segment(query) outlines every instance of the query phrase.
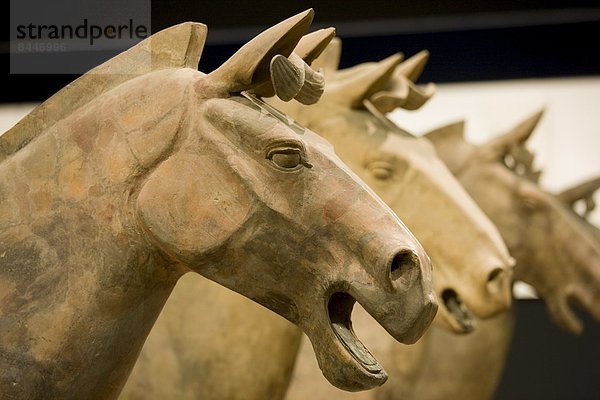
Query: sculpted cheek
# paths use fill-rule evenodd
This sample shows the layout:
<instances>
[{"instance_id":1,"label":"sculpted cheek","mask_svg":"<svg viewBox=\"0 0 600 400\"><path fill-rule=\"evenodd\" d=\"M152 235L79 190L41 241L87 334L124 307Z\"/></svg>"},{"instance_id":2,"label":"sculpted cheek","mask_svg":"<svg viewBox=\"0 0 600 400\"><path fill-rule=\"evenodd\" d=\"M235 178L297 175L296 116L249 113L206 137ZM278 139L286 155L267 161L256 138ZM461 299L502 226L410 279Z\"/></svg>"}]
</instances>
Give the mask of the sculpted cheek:
<instances>
[{"instance_id":1,"label":"sculpted cheek","mask_svg":"<svg viewBox=\"0 0 600 400\"><path fill-rule=\"evenodd\" d=\"M326 220L335 220L342 216L346 212L356 203L358 194L357 190L346 182L340 180L338 188L333 194L325 203L323 209L323 214Z\"/></svg>"},{"instance_id":2,"label":"sculpted cheek","mask_svg":"<svg viewBox=\"0 0 600 400\"><path fill-rule=\"evenodd\" d=\"M240 178L224 167L216 158L193 155L183 155L174 160L168 160L162 164L143 187L138 198L138 207L141 219L147 230L163 249L179 260L191 260L220 245L247 220L251 206L251 201Z\"/></svg>"}]
</instances>

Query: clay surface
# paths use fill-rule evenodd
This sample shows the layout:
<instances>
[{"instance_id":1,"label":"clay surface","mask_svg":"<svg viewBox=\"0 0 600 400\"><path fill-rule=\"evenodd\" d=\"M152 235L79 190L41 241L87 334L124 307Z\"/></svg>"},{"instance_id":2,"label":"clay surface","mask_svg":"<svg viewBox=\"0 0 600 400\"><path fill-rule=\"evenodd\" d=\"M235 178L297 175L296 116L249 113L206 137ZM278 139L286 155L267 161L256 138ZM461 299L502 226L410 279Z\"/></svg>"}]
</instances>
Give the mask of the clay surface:
<instances>
[{"instance_id":1,"label":"clay surface","mask_svg":"<svg viewBox=\"0 0 600 400\"><path fill-rule=\"evenodd\" d=\"M250 298L298 325L311 339L322 370L333 385L357 391L382 384L388 376L352 333L348 316L356 300L397 340L408 343L417 341L434 317L437 307L431 284L431 264L420 244L389 208L335 156L332 147L317 135L259 107L244 92L272 83L271 60L278 55L288 57L312 22L311 9L281 22L255 38L208 76L188 66L196 64L207 31L200 26L184 23L185 39L173 52L177 65L163 64L126 78L105 76L99 89L92 80L78 80L37 109L2 140L5 156L0 165L0 217L0 392L9 398L113 398L118 395L147 335L177 280L187 272L199 273ZM141 44L98 68L110 72L112 61L120 67L137 60L136 52L148 52L148 43ZM50 117L52 107L61 109L57 117Z\"/></svg>"}]
</instances>

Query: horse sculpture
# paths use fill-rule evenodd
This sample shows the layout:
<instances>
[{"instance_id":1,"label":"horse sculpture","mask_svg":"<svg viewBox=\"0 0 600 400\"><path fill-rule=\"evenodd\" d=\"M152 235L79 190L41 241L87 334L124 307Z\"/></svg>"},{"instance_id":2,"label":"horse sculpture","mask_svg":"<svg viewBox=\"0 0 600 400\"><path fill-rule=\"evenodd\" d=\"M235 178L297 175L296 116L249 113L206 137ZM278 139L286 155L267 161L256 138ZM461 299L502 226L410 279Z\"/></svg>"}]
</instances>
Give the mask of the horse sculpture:
<instances>
[{"instance_id":1,"label":"horse sculpture","mask_svg":"<svg viewBox=\"0 0 600 400\"><path fill-rule=\"evenodd\" d=\"M380 116L378 110L363 109L362 100L369 100L371 94L382 96L386 84L400 82L411 87L392 92L387 97L402 95L393 104L414 108L425 102L432 92L419 90L407 77L414 77L416 71L422 68L426 58L421 54L401 64L397 56L372 65L373 69L356 80L345 80L343 85L329 82L320 101L314 110L293 103L276 105L301 122L309 125L334 144L337 153L399 214L409 219L411 227L422 239L437 268L434 282L439 298L445 300L440 309L438 322L457 332L468 332L473 328L471 312L481 317L491 316L505 309L510 301L508 286L511 261L498 233L436 156L431 145L425 140L407 136ZM283 398L292 371L300 337L299 331L276 316L263 311L235 295L194 277L183 281L170 300L151 334L123 393L122 399L137 399L149 394L155 398L272 399ZM197 332L200 321L219 321L222 332L212 336ZM223 370L236 370L235 378L207 388L198 381L211 384ZM194 296L198 287L211 287L211 298ZM239 329L257 332L245 341L239 333ZM414 204L430 211L426 213L414 212ZM304 388L318 386L313 379L304 383ZM353 319L365 320L365 315L358 310ZM215 298L229 307L216 307ZM312 393L315 398L332 398ZM381 346L375 341L371 341L373 346Z\"/></svg>"},{"instance_id":2,"label":"horse sculpture","mask_svg":"<svg viewBox=\"0 0 600 400\"><path fill-rule=\"evenodd\" d=\"M325 375L337 386L358 391L384 383L387 374L352 333L349 314L356 300L398 340L414 343L431 322L437 307L431 284L431 263L418 242L393 213L334 154L329 144L309 131L273 116L238 94L269 84L271 59L278 55L288 57L312 21L312 9L283 21L256 37L216 70L207 75L195 70L206 32L204 25L188 24L173 28L187 33L183 52L163 48L150 56L151 71L143 71L139 53L155 52L152 38L92 71L54 96L2 137L3 159L0 164L0 392L7 398L48 398L77 399L114 398L119 393L147 335L177 280L188 271L195 271L254 300L301 327L311 339ZM171 30L154 41L174 38ZM115 75L110 64L122 67Z\"/></svg>"},{"instance_id":3,"label":"horse sculpture","mask_svg":"<svg viewBox=\"0 0 600 400\"><path fill-rule=\"evenodd\" d=\"M480 146L472 145L464 139L462 122L445 126L426 135L435 145L438 153L481 207L497 225L516 260L515 277L533 285L547 305L551 317L560 327L573 334L578 334L583 327L571 308L578 305L596 319L600 321L600 242L597 235L598 229L573 212L570 207L576 200L590 197L597 186L593 181L556 196L542 191L536 182L541 173L533 168L533 155L524 146L542 115L539 111L515 126L512 130ZM461 338L433 328L426 334L430 341L424 366L410 388L398 384L399 379L390 379L390 384L380 389L377 399L398 399L403 398L436 399L456 398L467 399L491 399L499 382L513 331L514 313L508 312L489 320L480 321L478 331ZM395 351L396 364L403 364L406 353Z\"/></svg>"},{"instance_id":4,"label":"horse sculpture","mask_svg":"<svg viewBox=\"0 0 600 400\"><path fill-rule=\"evenodd\" d=\"M509 305L508 281L511 275L506 271L510 262L505 257L503 269L489 270L488 280L479 279L479 285L472 277L483 271L482 266L489 265L484 256L491 257L493 247L479 242L477 232L497 232L494 228L485 231L472 222L479 217L479 209L468 197L457 204L465 205L461 215L453 206L450 193L463 193L462 188L454 190L453 179L442 180L449 172L433 151L423 151L433 146L425 139L413 137L387 119L383 114L392 110L394 105L406 104L409 109L427 97L423 91L417 96L418 90L412 82L418 78L426 57L422 52L396 68L391 79L385 76L384 62L366 64L334 73L333 82L329 81L319 107L313 111L299 105L305 115L301 121L332 142L338 153L397 213L407 224L427 249L436 267L434 283L439 297L443 300L434 326L453 334L471 332L470 325L474 323L472 315L483 318L495 315L477 310L473 305L495 306L490 293L504 294L504 305ZM427 350L428 333L415 345L402 348L403 359L401 363L394 358L389 358L391 343L365 319L357 330L377 356L391 368L387 371L395 377L394 386L400 386L417 377ZM363 399L372 397L374 393L345 394L322 384L308 352L303 351L297 362L295 373L286 398L290 400L309 398L342 398ZM341 118L334 118L345 114L371 114L362 128L362 138L353 136L353 128ZM437 209L439 213L418 216L408 211L407 204L412 201L427 205L428 209ZM385 125L389 135L377 138L379 133L373 127L375 118ZM425 177L440 182L437 191L424 185ZM332 115L330 119L319 119L317 113L323 112L324 104L328 106L326 115ZM465 301L457 307L454 303L454 294ZM477 292L476 288L488 290L488 297ZM373 86L356 84L362 80L369 82ZM406 99L407 93L415 93L414 98ZM296 115L292 109L283 108L291 115ZM377 391L388 387L393 383L389 382ZM501 238L496 237L495 243L501 243ZM486 218L476 220L489 222ZM496 249L504 248L502 243Z\"/></svg>"},{"instance_id":5,"label":"horse sculpture","mask_svg":"<svg viewBox=\"0 0 600 400\"><path fill-rule=\"evenodd\" d=\"M532 284L547 304L551 315L557 324L573 334L579 333L583 327L569 305L573 302L578 303L593 316L600 318L600 254L594 246L594 239L581 220L565 209L561 198L542 191L536 183L540 173L532 169L533 155L523 147L543 113L538 112L517 125L509 132L479 147L467 143L463 138L462 123L442 128L427 135L435 144L441 157L451 165L451 169L490 218L495 222L517 261L515 278ZM498 198L498 193L504 193L502 198Z\"/></svg>"}]
</instances>

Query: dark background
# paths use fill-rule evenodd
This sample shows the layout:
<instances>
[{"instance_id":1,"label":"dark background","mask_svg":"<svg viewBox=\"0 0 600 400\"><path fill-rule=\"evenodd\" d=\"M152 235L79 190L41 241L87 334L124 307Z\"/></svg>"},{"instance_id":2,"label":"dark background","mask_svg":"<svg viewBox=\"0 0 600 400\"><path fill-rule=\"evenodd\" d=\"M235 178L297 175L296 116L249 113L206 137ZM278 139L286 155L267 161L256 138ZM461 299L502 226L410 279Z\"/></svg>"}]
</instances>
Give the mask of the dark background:
<instances>
[{"instance_id":1,"label":"dark background","mask_svg":"<svg viewBox=\"0 0 600 400\"><path fill-rule=\"evenodd\" d=\"M600 400L600 324L592 321L590 317L582 315L585 325L585 329L582 335L578 337L565 333L551 322L544 303L539 300L519 300L517 306L517 316L515 333L496 399L525 400L541 399L548 400Z\"/></svg>"},{"instance_id":2,"label":"dark background","mask_svg":"<svg viewBox=\"0 0 600 400\"><path fill-rule=\"evenodd\" d=\"M308 2L274 1L247 2L210 0L158 1L152 1L152 32L185 21L203 22L209 26L209 36L200 65L201 71L208 72L217 67L247 40L268 26L312 6L317 11L313 27L335 26L343 42L342 67L380 59L400 50L410 56L423 48L431 51L430 60L421 81L445 82L492 80L590 75L600 75L600 5L598 1L567 0L477 1L390 1L374 0L362 2L352 0ZM497 399L600 399L600 324L587 321L587 329L581 337L573 337L561 331L550 322L542 301L520 301L516 333ZM74 75L9 75L8 32L4 31L0 45L2 87L0 98L1 102L42 101L78 76Z\"/></svg>"},{"instance_id":3,"label":"dark background","mask_svg":"<svg viewBox=\"0 0 600 400\"><path fill-rule=\"evenodd\" d=\"M422 81L445 82L521 78L588 75L600 73L600 47L597 40L600 35L600 3L596 0L455 1L450 0L392 1L374 0L361 2L356 0L307 2L299 1L268 1L186 0L176 1L154 0L152 4L152 28L153 32L183 21L198 21L209 25L209 36L200 65L202 71L209 72L218 66L242 44L268 26L312 6L316 12L314 27L335 26L343 42L342 67L366 61L379 60L399 50L410 56L423 48L431 51L431 58ZM43 100L77 77L77 75L9 75L8 30L4 30L0 45L2 86L0 101L5 102ZM5 15L9 15L8 4L4 3ZM116 53L106 52L107 59Z\"/></svg>"}]
</instances>

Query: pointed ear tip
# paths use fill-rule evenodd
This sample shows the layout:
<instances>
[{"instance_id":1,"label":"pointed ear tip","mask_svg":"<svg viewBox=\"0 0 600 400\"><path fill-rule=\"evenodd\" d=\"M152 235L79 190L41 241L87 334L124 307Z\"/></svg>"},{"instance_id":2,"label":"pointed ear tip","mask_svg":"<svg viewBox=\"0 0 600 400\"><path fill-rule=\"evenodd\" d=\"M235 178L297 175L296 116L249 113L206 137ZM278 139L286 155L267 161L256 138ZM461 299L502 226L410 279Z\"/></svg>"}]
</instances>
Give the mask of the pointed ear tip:
<instances>
[{"instance_id":1,"label":"pointed ear tip","mask_svg":"<svg viewBox=\"0 0 600 400\"><path fill-rule=\"evenodd\" d=\"M530 125L532 130L536 128L545 113L545 107L541 107L541 108L531 114L527 117L526 116L522 122L523 123ZM533 132L529 132L530 134Z\"/></svg>"},{"instance_id":2,"label":"pointed ear tip","mask_svg":"<svg viewBox=\"0 0 600 400\"><path fill-rule=\"evenodd\" d=\"M325 32L329 35L335 35L336 33L336 28L334 27L328 27L326 28L320 29Z\"/></svg>"},{"instance_id":3,"label":"pointed ear tip","mask_svg":"<svg viewBox=\"0 0 600 400\"><path fill-rule=\"evenodd\" d=\"M185 24L187 24L191 25L196 28L201 28L206 29L207 27L207 25L203 23L193 21L189 21L184 23Z\"/></svg>"},{"instance_id":4,"label":"pointed ear tip","mask_svg":"<svg viewBox=\"0 0 600 400\"><path fill-rule=\"evenodd\" d=\"M460 119L452 120L444 125L442 126L445 127L458 127L463 126L466 124L466 120L462 118L458 118Z\"/></svg>"},{"instance_id":5,"label":"pointed ear tip","mask_svg":"<svg viewBox=\"0 0 600 400\"><path fill-rule=\"evenodd\" d=\"M330 41L334 39L336 37L337 33L336 28L332 27L328 27L330 28L326 28L326 29L328 33L327 37L331 37Z\"/></svg>"},{"instance_id":6,"label":"pointed ear tip","mask_svg":"<svg viewBox=\"0 0 600 400\"><path fill-rule=\"evenodd\" d=\"M447 125L449 127L456 128L455 131L455 132L459 132L461 135L465 132L464 131L466 124L466 120L464 119L459 119L452 122Z\"/></svg>"},{"instance_id":7,"label":"pointed ear tip","mask_svg":"<svg viewBox=\"0 0 600 400\"><path fill-rule=\"evenodd\" d=\"M448 138L448 133L452 133L462 135L464 134L464 130L466 123L465 119L460 119L450 122L439 127L433 129L425 133L425 136L436 139L444 138Z\"/></svg>"},{"instance_id":8,"label":"pointed ear tip","mask_svg":"<svg viewBox=\"0 0 600 400\"><path fill-rule=\"evenodd\" d=\"M539 121L544 115L546 111L546 106L542 106L533 112L527 117L523 120L526 121L533 121L537 124Z\"/></svg>"},{"instance_id":9,"label":"pointed ear tip","mask_svg":"<svg viewBox=\"0 0 600 400\"><path fill-rule=\"evenodd\" d=\"M304 11L299 13L298 15L305 15L307 17L313 18L315 13L314 9L312 8L313 7L309 8Z\"/></svg>"},{"instance_id":10,"label":"pointed ear tip","mask_svg":"<svg viewBox=\"0 0 600 400\"><path fill-rule=\"evenodd\" d=\"M190 28L193 33L196 37L202 37L202 36L206 37L208 30L208 28L206 24L195 22L190 22Z\"/></svg>"},{"instance_id":11,"label":"pointed ear tip","mask_svg":"<svg viewBox=\"0 0 600 400\"><path fill-rule=\"evenodd\" d=\"M169 27L162 30L153 34L148 38L156 38L167 32L183 33L182 28L188 28L185 30L186 34L191 32L191 35L200 36L205 35L208 29L207 25L198 22L190 21L186 21Z\"/></svg>"},{"instance_id":12,"label":"pointed ear tip","mask_svg":"<svg viewBox=\"0 0 600 400\"><path fill-rule=\"evenodd\" d=\"M314 41L316 37L316 40L329 43L330 42L335 38L336 30L334 27L330 27L326 28L323 28L309 33L303 36L306 38L310 38Z\"/></svg>"},{"instance_id":13,"label":"pointed ear tip","mask_svg":"<svg viewBox=\"0 0 600 400\"><path fill-rule=\"evenodd\" d=\"M386 71L394 69L402 62L404 56L402 52L397 52L383 59L376 63L376 71Z\"/></svg>"},{"instance_id":14,"label":"pointed ear tip","mask_svg":"<svg viewBox=\"0 0 600 400\"><path fill-rule=\"evenodd\" d=\"M291 17L287 21L292 22L292 26L298 29L298 28L306 32L312 23L314 18L314 11L311 7L303 12ZM300 38L297 39L300 40Z\"/></svg>"},{"instance_id":15,"label":"pointed ear tip","mask_svg":"<svg viewBox=\"0 0 600 400\"><path fill-rule=\"evenodd\" d=\"M312 22L315 14L313 8L308 9L290 17L282 21L278 24L276 26L280 24L290 24L294 26L297 25L304 25L308 28Z\"/></svg>"},{"instance_id":16,"label":"pointed ear tip","mask_svg":"<svg viewBox=\"0 0 600 400\"><path fill-rule=\"evenodd\" d=\"M397 52L393 54L380 61L380 65L392 66L396 66L400 64L404 58L404 54L401 52Z\"/></svg>"},{"instance_id":17,"label":"pointed ear tip","mask_svg":"<svg viewBox=\"0 0 600 400\"><path fill-rule=\"evenodd\" d=\"M416 65L420 65L424 66L425 64L429 59L430 54L429 51L425 50L421 50L421 51L413 55L404 61L407 65L416 66Z\"/></svg>"},{"instance_id":18,"label":"pointed ear tip","mask_svg":"<svg viewBox=\"0 0 600 400\"><path fill-rule=\"evenodd\" d=\"M335 36L335 28L331 27L317 30L307 34L302 37L294 51L309 65L325 51Z\"/></svg>"},{"instance_id":19,"label":"pointed ear tip","mask_svg":"<svg viewBox=\"0 0 600 400\"><path fill-rule=\"evenodd\" d=\"M199 22L191 21L186 21L179 24L172 26L166 29L171 29L175 28L179 26L189 26L195 28L204 28L208 27L204 24Z\"/></svg>"}]
</instances>

